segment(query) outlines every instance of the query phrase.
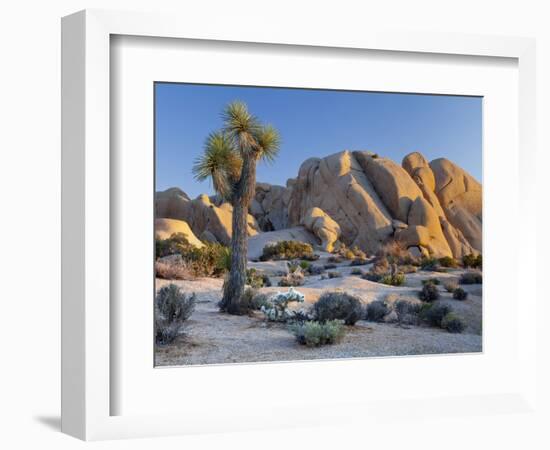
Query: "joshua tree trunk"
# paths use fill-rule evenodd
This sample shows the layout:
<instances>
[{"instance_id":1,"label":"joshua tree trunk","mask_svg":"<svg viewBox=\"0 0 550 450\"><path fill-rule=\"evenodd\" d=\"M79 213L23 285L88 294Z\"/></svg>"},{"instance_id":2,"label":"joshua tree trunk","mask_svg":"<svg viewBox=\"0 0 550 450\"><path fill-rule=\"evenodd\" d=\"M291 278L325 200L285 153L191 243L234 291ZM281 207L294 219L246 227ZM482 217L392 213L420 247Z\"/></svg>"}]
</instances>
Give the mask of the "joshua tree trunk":
<instances>
[{"instance_id":1,"label":"joshua tree trunk","mask_svg":"<svg viewBox=\"0 0 550 450\"><path fill-rule=\"evenodd\" d=\"M229 276L224 285L224 291L222 300L220 304L220 309L231 314L239 314L241 311L240 304L246 282L247 257L248 241L248 229L247 218L249 205L255 192L256 176L256 167L257 159L253 154L244 159L241 175L232 198L233 213L232 218L231 263L231 267Z\"/></svg>"}]
</instances>

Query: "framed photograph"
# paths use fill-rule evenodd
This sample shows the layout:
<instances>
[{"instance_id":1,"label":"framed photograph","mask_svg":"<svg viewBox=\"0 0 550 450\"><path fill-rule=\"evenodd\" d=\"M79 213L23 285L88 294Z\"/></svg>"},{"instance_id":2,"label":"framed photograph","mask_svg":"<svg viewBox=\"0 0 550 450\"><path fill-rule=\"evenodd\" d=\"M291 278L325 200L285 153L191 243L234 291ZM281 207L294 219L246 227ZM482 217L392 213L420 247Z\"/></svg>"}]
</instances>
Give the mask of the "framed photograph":
<instances>
[{"instance_id":1,"label":"framed photograph","mask_svg":"<svg viewBox=\"0 0 550 450\"><path fill-rule=\"evenodd\" d=\"M208 32L192 19L154 14L84 11L62 19L63 80L63 183L62 428L65 433L87 440L297 426L377 418L381 410L392 421L389 404L399 402L408 414L422 415L428 402L444 415L491 414L503 406L517 413L529 409L535 397L535 329L528 323L536 304L535 286L523 286L519 309L518 280L533 268L517 263L535 254L535 240L527 230L535 224L528 174L534 164L534 41L520 38L372 31L328 37L322 32L227 27Z\"/></svg>"}]
</instances>

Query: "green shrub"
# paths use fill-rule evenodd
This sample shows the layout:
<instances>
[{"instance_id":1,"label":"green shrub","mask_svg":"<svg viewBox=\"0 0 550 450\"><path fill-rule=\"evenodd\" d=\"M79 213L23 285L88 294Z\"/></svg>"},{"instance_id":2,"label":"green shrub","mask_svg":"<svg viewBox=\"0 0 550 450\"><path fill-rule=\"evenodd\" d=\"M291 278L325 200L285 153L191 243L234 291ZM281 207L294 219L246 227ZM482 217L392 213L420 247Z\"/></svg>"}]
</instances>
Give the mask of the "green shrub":
<instances>
[{"instance_id":1,"label":"green shrub","mask_svg":"<svg viewBox=\"0 0 550 450\"><path fill-rule=\"evenodd\" d=\"M308 271L308 270L311 265L312 264L308 261L300 261L299 265L304 271Z\"/></svg>"},{"instance_id":2,"label":"green shrub","mask_svg":"<svg viewBox=\"0 0 550 450\"><path fill-rule=\"evenodd\" d=\"M421 261L420 262L420 266L422 270L431 271L438 271L440 268L439 260L433 257L423 257Z\"/></svg>"},{"instance_id":3,"label":"green shrub","mask_svg":"<svg viewBox=\"0 0 550 450\"><path fill-rule=\"evenodd\" d=\"M323 322L333 320L343 320L346 325L353 325L363 317L363 307L359 298L342 291L330 291L322 294L319 299L314 305L315 316L318 321Z\"/></svg>"},{"instance_id":4,"label":"green shrub","mask_svg":"<svg viewBox=\"0 0 550 450\"><path fill-rule=\"evenodd\" d=\"M431 284L436 285L440 285L440 280L437 278L427 278L429 279L422 280L422 285Z\"/></svg>"},{"instance_id":5,"label":"green shrub","mask_svg":"<svg viewBox=\"0 0 550 450\"><path fill-rule=\"evenodd\" d=\"M280 241L274 244L270 244L264 247L260 260L264 261L273 260L284 260L299 259L310 260L314 258L313 247L309 244L296 241Z\"/></svg>"},{"instance_id":6,"label":"green shrub","mask_svg":"<svg viewBox=\"0 0 550 450\"><path fill-rule=\"evenodd\" d=\"M453 291L458 288L458 283L454 280L450 281L449 281L444 284L444 288L445 288L447 292L451 293L455 292Z\"/></svg>"},{"instance_id":7,"label":"green shrub","mask_svg":"<svg viewBox=\"0 0 550 450\"><path fill-rule=\"evenodd\" d=\"M376 322L382 322L384 318L390 311L389 307L384 301L380 300L376 300L368 304L366 308L366 320Z\"/></svg>"},{"instance_id":8,"label":"green shrub","mask_svg":"<svg viewBox=\"0 0 550 450\"><path fill-rule=\"evenodd\" d=\"M170 284L161 288L158 292L155 298L155 337L157 344L163 345L169 343L175 339L179 333L185 322L191 315L195 308L196 298L196 294L186 295L176 284Z\"/></svg>"},{"instance_id":9,"label":"green shrub","mask_svg":"<svg viewBox=\"0 0 550 450\"><path fill-rule=\"evenodd\" d=\"M453 292L453 298L457 300L466 300L468 296L468 294L463 288L459 287L457 287Z\"/></svg>"},{"instance_id":10,"label":"green shrub","mask_svg":"<svg viewBox=\"0 0 550 450\"><path fill-rule=\"evenodd\" d=\"M457 267L458 265L457 261L453 258L448 256L444 256L446 257L439 258L439 263L442 267L453 268Z\"/></svg>"},{"instance_id":11,"label":"green shrub","mask_svg":"<svg viewBox=\"0 0 550 450\"><path fill-rule=\"evenodd\" d=\"M397 320L399 324L414 325L418 323L419 319L419 315L422 308L422 304L418 303L414 303L406 300L398 300L393 305L397 315Z\"/></svg>"},{"instance_id":12,"label":"green shrub","mask_svg":"<svg viewBox=\"0 0 550 450\"><path fill-rule=\"evenodd\" d=\"M451 312L450 312L445 315L441 321L441 327L451 333L461 333L466 327L465 323L463 319Z\"/></svg>"},{"instance_id":13,"label":"green shrub","mask_svg":"<svg viewBox=\"0 0 550 450\"><path fill-rule=\"evenodd\" d=\"M460 278L459 283L468 285L471 284L482 284L482 274L479 272L468 272L463 274Z\"/></svg>"},{"instance_id":14,"label":"green shrub","mask_svg":"<svg viewBox=\"0 0 550 450\"><path fill-rule=\"evenodd\" d=\"M269 278L266 274L258 272L255 268L250 268L252 269L247 269L247 279L246 284L254 288L269 287L271 286L271 282Z\"/></svg>"},{"instance_id":15,"label":"green shrub","mask_svg":"<svg viewBox=\"0 0 550 450\"><path fill-rule=\"evenodd\" d=\"M441 323L443 319L448 313L452 312L452 308L446 304L437 302L432 304L427 305L421 309L420 313L420 317L428 323L429 325L437 327L441 327Z\"/></svg>"},{"instance_id":16,"label":"green shrub","mask_svg":"<svg viewBox=\"0 0 550 450\"><path fill-rule=\"evenodd\" d=\"M289 331L293 333L298 343L310 347L314 347L333 344L338 342L343 336L345 332L342 323L336 320L333 320L322 323L314 321L298 322L291 323L289 326Z\"/></svg>"},{"instance_id":17,"label":"green shrub","mask_svg":"<svg viewBox=\"0 0 550 450\"><path fill-rule=\"evenodd\" d=\"M433 302L439 299L440 295L437 286L431 283L428 283L423 286L421 291L419 291L418 295L419 299L425 302Z\"/></svg>"},{"instance_id":18,"label":"green shrub","mask_svg":"<svg viewBox=\"0 0 550 450\"><path fill-rule=\"evenodd\" d=\"M405 275L402 273L396 273L392 274L387 274L382 277L379 281L379 282L387 285L396 286L400 286L404 284L405 280Z\"/></svg>"},{"instance_id":19,"label":"green shrub","mask_svg":"<svg viewBox=\"0 0 550 450\"><path fill-rule=\"evenodd\" d=\"M241 314L245 314L251 311L260 310L264 306L269 306L268 295L263 293L259 293L257 289L248 287L245 290L243 295L239 304L240 311L238 312Z\"/></svg>"},{"instance_id":20,"label":"green shrub","mask_svg":"<svg viewBox=\"0 0 550 450\"><path fill-rule=\"evenodd\" d=\"M340 272L336 271L329 271L327 274L329 279L338 278L342 277L342 274Z\"/></svg>"},{"instance_id":21,"label":"green shrub","mask_svg":"<svg viewBox=\"0 0 550 450\"><path fill-rule=\"evenodd\" d=\"M471 254L469 254L464 256L462 260L464 267L478 268L481 269L482 267L482 255L480 254L476 256L477 255Z\"/></svg>"}]
</instances>

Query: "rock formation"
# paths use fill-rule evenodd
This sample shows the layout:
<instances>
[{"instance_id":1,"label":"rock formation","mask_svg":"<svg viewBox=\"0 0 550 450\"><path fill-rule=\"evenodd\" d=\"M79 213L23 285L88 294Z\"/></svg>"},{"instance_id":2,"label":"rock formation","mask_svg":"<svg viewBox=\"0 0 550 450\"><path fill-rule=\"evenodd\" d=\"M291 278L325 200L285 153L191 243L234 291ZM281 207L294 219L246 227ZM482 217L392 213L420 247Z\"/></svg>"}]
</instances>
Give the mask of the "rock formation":
<instances>
[{"instance_id":1,"label":"rock formation","mask_svg":"<svg viewBox=\"0 0 550 450\"><path fill-rule=\"evenodd\" d=\"M195 199L191 200L184 192L177 188L172 188L165 191L156 193L156 199L155 210L156 218L168 218L182 220L186 221L196 236L208 236L210 241L213 236L216 241L225 245L229 245L231 239L232 227L232 206L228 203L223 203L218 206L212 203L209 197L204 194ZM259 228L253 216L248 215L248 232L249 236L253 236L259 232Z\"/></svg>"},{"instance_id":2,"label":"rock formation","mask_svg":"<svg viewBox=\"0 0 550 450\"><path fill-rule=\"evenodd\" d=\"M332 251L338 240L349 246L357 246L368 253L374 254L383 242L391 238L399 239L416 255L459 258L482 250L482 187L474 178L451 161L442 158L429 162L418 152L411 153L404 158L401 165L368 151L344 151L321 158L311 158L303 162L296 178L289 178L286 187L257 182L255 195L249 209L249 258L258 259L265 245L282 240L295 240L320 245L325 251ZM230 243L232 206L216 196L209 197L204 195L192 200L181 190L173 188L156 194L156 217L174 219L186 222L191 233L203 242L218 242L226 245Z\"/></svg>"},{"instance_id":3,"label":"rock formation","mask_svg":"<svg viewBox=\"0 0 550 450\"><path fill-rule=\"evenodd\" d=\"M339 225L328 215L321 209L313 206L305 215L303 225L317 237L321 242L321 246L325 252L332 252L335 244L340 236L341 232Z\"/></svg>"},{"instance_id":4,"label":"rock formation","mask_svg":"<svg viewBox=\"0 0 550 450\"><path fill-rule=\"evenodd\" d=\"M187 223L187 222L181 220L161 218L155 220L155 235L162 239L168 239L172 234L179 233L184 234L188 242L192 245L198 248L204 247L204 244L195 235Z\"/></svg>"}]
</instances>

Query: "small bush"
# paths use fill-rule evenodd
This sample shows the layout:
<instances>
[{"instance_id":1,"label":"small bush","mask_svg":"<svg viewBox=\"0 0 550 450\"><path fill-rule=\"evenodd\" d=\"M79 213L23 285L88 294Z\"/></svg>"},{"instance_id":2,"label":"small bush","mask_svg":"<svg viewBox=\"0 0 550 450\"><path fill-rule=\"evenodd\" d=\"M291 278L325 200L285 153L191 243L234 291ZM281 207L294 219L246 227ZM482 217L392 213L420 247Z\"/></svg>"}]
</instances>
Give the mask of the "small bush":
<instances>
[{"instance_id":1,"label":"small bush","mask_svg":"<svg viewBox=\"0 0 550 450\"><path fill-rule=\"evenodd\" d=\"M269 306L268 296L266 294L260 293L255 289L250 287L245 289L245 291L241 299L240 305L240 314L244 314L256 310L260 310L264 306Z\"/></svg>"},{"instance_id":2,"label":"small bush","mask_svg":"<svg viewBox=\"0 0 550 450\"><path fill-rule=\"evenodd\" d=\"M479 255L469 254L470 255L465 255L462 260L464 267L478 268L481 269L482 267L482 256L480 253Z\"/></svg>"},{"instance_id":3,"label":"small bush","mask_svg":"<svg viewBox=\"0 0 550 450\"><path fill-rule=\"evenodd\" d=\"M300 261L299 266L300 266L302 270L307 271L311 265L312 264L308 261Z\"/></svg>"},{"instance_id":4,"label":"small bush","mask_svg":"<svg viewBox=\"0 0 550 450\"><path fill-rule=\"evenodd\" d=\"M358 268L355 268L351 270L350 274L353 275L363 275L363 271L362 270Z\"/></svg>"},{"instance_id":5,"label":"small bush","mask_svg":"<svg viewBox=\"0 0 550 450\"><path fill-rule=\"evenodd\" d=\"M462 301L467 299L468 295L468 294L463 288L459 287L457 287L453 292L453 298L457 300L461 300Z\"/></svg>"},{"instance_id":6,"label":"small bush","mask_svg":"<svg viewBox=\"0 0 550 450\"><path fill-rule=\"evenodd\" d=\"M188 263L184 261L180 258L179 260L166 261L160 260L155 261L155 269L156 277L163 279L174 280L191 280L195 279L195 275L193 270Z\"/></svg>"},{"instance_id":7,"label":"small bush","mask_svg":"<svg viewBox=\"0 0 550 450\"><path fill-rule=\"evenodd\" d=\"M424 257L420 262L420 266L422 270L429 271L439 271L441 266L440 265L439 260L433 257Z\"/></svg>"},{"instance_id":8,"label":"small bush","mask_svg":"<svg viewBox=\"0 0 550 450\"><path fill-rule=\"evenodd\" d=\"M362 277L370 281L378 282L386 275L390 272L390 265L387 258L383 257L378 257L370 270Z\"/></svg>"},{"instance_id":9,"label":"small bush","mask_svg":"<svg viewBox=\"0 0 550 450\"><path fill-rule=\"evenodd\" d=\"M327 261L330 263L334 264L341 263L343 259L342 258L342 257L338 255L334 255L327 258Z\"/></svg>"},{"instance_id":10,"label":"small bush","mask_svg":"<svg viewBox=\"0 0 550 450\"><path fill-rule=\"evenodd\" d=\"M363 317L363 307L359 298L342 291L330 291L322 294L319 299L314 305L315 315L318 321L323 322L333 320L343 320L346 325L353 325Z\"/></svg>"},{"instance_id":11,"label":"small bush","mask_svg":"<svg viewBox=\"0 0 550 450\"><path fill-rule=\"evenodd\" d=\"M354 259L350 262L350 266L354 267L355 266L362 266L368 264L368 260L367 259L357 258L355 259Z\"/></svg>"},{"instance_id":12,"label":"small bush","mask_svg":"<svg viewBox=\"0 0 550 450\"><path fill-rule=\"evenodd\" d=\"M452 308L446 304L440 303L434 303L422 308L420 312L420 317L428 323L429 325L437 327L441 327L441 323L443 319L447 314L452 312Z\"/></svg>"},{"instance_id":13,"label":"small bush","mask_svg":"<svg viewBox=\"0 0 550 450\"><path fill-rule=\"evenodd\" d=\"M269 287L271 286L271 282L269 278L266 274L258 272L256 269L252 268L247 270L247 279L246 284L254 288Z\"/></svg>"},{"instance_id":14,"label":"small bush","mask_svg":"<svg viewBox=\"0 0 550 450\"><path fill-rule=\"evenodd\" d=\"M394 309L397 315L397 320L399 324L414 325L418 323L419 319L419 315L422 308L422 305L418 303L414 303L406 300L399 300L394 303Z\"/></svg>"},{"instance_id":15,"label":"small bush","mask_svg":"<svg viewBox=\"0 0 550 450\"><path fill-rule=\"evenodd\" d=\"M423 287L421 291L419 291L418 295L419 299L425 302L433 302L439 299L440 295L437 286L431 283L426 283Z\"/></svg>"},{"instance_id":16,"label":"small bush","mask_svg":"<svg viewBox=\"0 0 550 450\"><path fill-rule=\"evenodd\" d=\"M355 255L353 251L351 249L347 249L343 256L346 259L351 260L355 259Z\"/></svg>"},{"instance_id":17,"label":"small bush","mask_svg":"<svg viewBox=\"0 0 550 450\"><path fill-rule=\"evenodd\" d=\"M388 240L385 244L381 246L376 254L378 259L385 258L390 264L403 265L418 265L419 263L418 259L412 255L404 245L404 244L399 241L395 240Z\"/></svg>"},{"instance_id":18,"label":"small bush","mask_svg":"<svg viewBox=\"0 0 550 450\"><path fill-rule=\"evenodd\" d=\"M273 260L284 260L299 259L310 260L314 258L313 247L309 244L296 241L280 241L274 244L270 244L264 247L260 260L264 261Z\"/></svg>"},{"instance_id":19,"label":"small bush","mask_svg":"<svg viewBox=\"0 0 550 450\"><path fill-rule=\"evenodd\" d=\"M387 285L396 286L400 286L404 284L405 280L405 275L402 273L396 273L392 274L388 274L383 276L379 281L379 282Z\"/></svg>"},{"instance_id":20,"label":"small bush","mask_svg":"<svg viewBox=\"0 0 550 450\"><path fill-rule=\"evenodd\" d=\"M431 284L436 285L440 285L440 280L436 278L427 278L429 279L422 280L422 285Z\"/></svg>"},{"instance_id":21,"label":"small bush","mask_svg":"<svg viewBox=\"0 0 550 450\"><path fill-rule=\"evenodd\" d=\"M366 308L366 320L376 322L382 322L384 318L390 311L389 307L384 301L380 300L376 300L368 304Z\"/></svg>"},{"instance_id":22,"label":"small bush","mask_svg":"<svg viewBox=\"0 0 550 450\"><path fill-rule=\"evenodd\" d=\"M157 294L155 300L155 335L157 343L163 345L172 342L178 335L185 322L191 315L195 308L196 298L195 294L188 295L182 292L178 286L174 284L170 284L161 288Z\"/></svg>"},{"instance_id":23,"label":"small bush","mask_svg":"<svg viewBox=\"0 0 550 450\"><path fill-rule=\"evenodd\" d=\"M305 283L305 277L302 269L298 267L294 272L291 272L280 279L278 285L282 287L301 286Z\"/></svg>"},{"instance_id":24,"label":"small bush","mask_svg":"<svg viewBox=\"0 0 550 450\"><path fill-rule=\"evenodd\" d=\"M340 272L336 271L329 271L327 274L329 279L338 278L342 277L342 274Z\"/></svg>"},{"instance_id":25,"label":"small bush","mask_svg":"<svg viewBox=\"0 0 550 450\"><path fill-rule=\"evenodd\" d=\"M308 269L308 272L312 275L320 275L325 272L325 271L324 267L317 265L310 265Z\"/></svg>"},{"instance_id":26,"label":"small bush","mask_svg":"<svg viewBox=\"0 0 550 450\"><path fill-rule=\"evenodd\" d=\"M324 265L324 269L327 270L336 269L338 266L337 265L333 263L329 263Z\"/></svg>"},{"instance_id":27,"label":"small bush","mask_svg":"<svg viewBox=\"0 0 550 450\"><path fill-rule=\"evenodd\" d=\"M441 321L441 327L451 333L462 333L466 327L465 323L463 319L451 312L450 312L445 315Z\"/></svg>"},{"instance_id":28,"label":"small bush","mask_svg":"<svg viewBox=\"0 0 550 450\"><path fill-rule=\"evenodd\" d=\"M468 272L463 274L460 278L459 283L467 285L472 284L482 284L482 274L479 272Z\"/></svg>"},{"instance_id":29,"label":"small bush","mask_svg":"<svg viewBox=\"0 0 550 450\"><path fill-rule=\"evenodd\" d=\"M418 270L417 266L411 265L402 265L404 266L399 266L399 271L405 274L414 273L416 273Z\"/></svg>"},{"instance_id":30,"label":"small bush","mask_svg":"<svg viewBox=\"0 0 550 450\"><path fill-rule=\"evenodd\" d=\"M458 288L458 284L456 281L452 280L453 281L449 281L444 284L444 288L445 288L447 292L451 293L455 292L453 291Z\"/></svg>"},{"instance_id":31,"label":"small bush","mask_svg":"<svg viewBox=\"0 0 550 450\"><path fill-rule=\"evenodd\" d=\"M453 258L448 256L444 256L446 257L439 258L439 263L442 267L453 268L457 267L458 265L457 261Z\"/></svg>"},{"instance_id":32,"label":"small bush","mask_svg":"<svg viewBox=\"0 0 550 450\"><path fill-rule=\"evenodd\" d=\"M333 344L338 342L343 336L345 332L342 323L336 320L333 320L322 323L314 321L296 322L289 325L289 331L293 333L298 343L310 347L314 347Z\"/></svg>"}]
</instances>

